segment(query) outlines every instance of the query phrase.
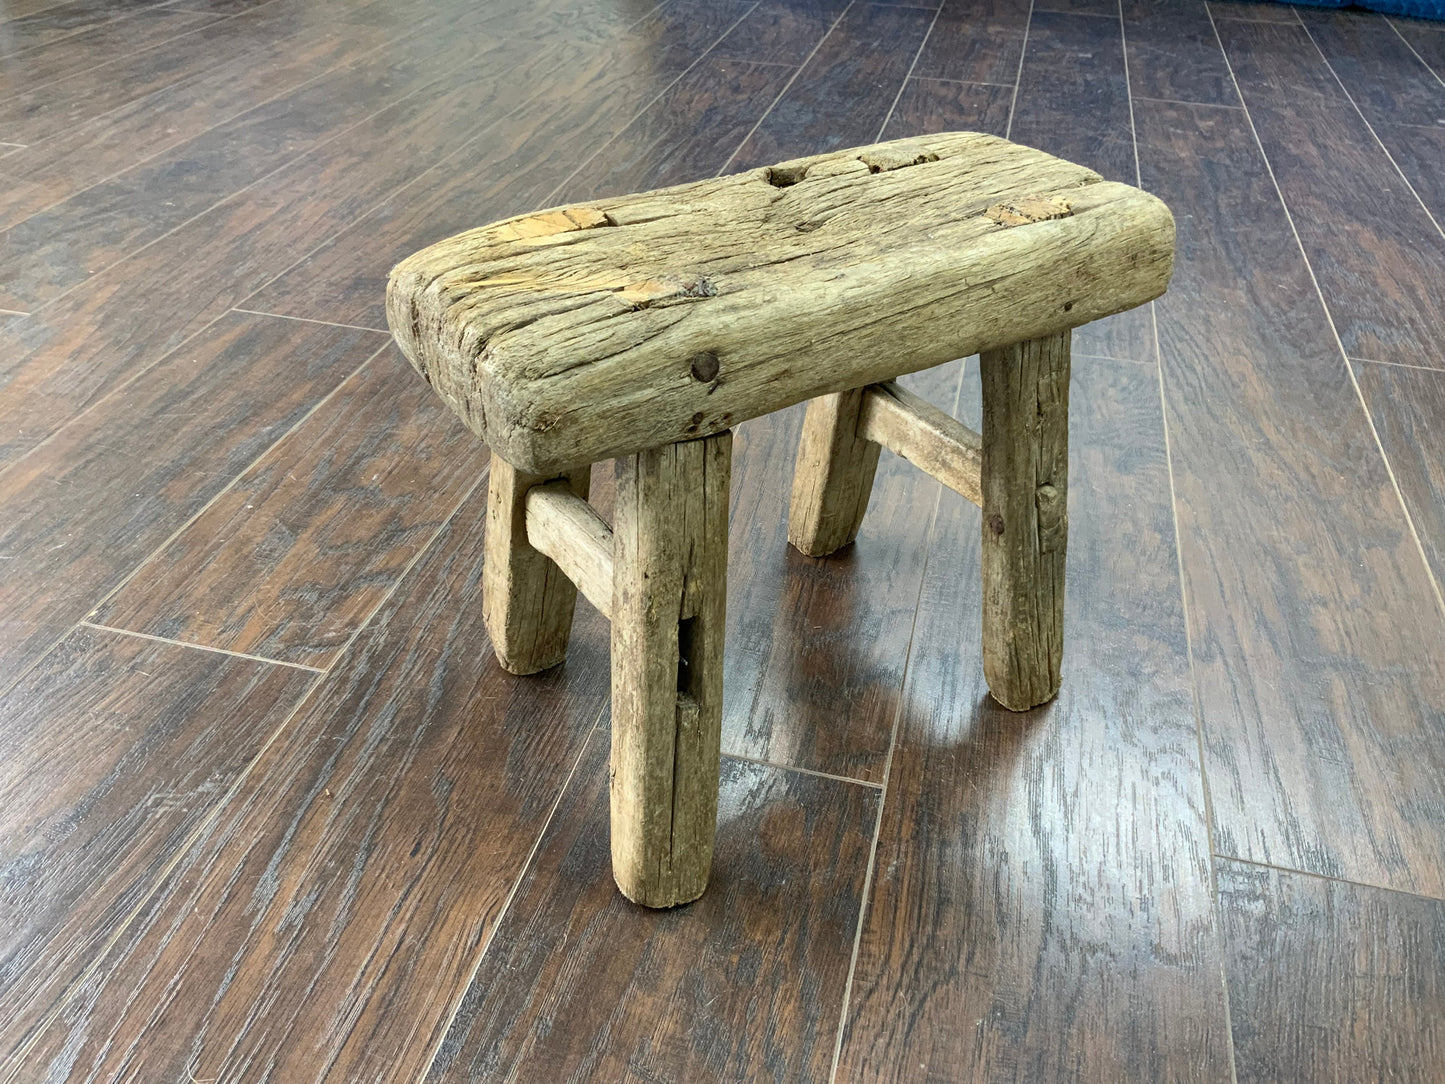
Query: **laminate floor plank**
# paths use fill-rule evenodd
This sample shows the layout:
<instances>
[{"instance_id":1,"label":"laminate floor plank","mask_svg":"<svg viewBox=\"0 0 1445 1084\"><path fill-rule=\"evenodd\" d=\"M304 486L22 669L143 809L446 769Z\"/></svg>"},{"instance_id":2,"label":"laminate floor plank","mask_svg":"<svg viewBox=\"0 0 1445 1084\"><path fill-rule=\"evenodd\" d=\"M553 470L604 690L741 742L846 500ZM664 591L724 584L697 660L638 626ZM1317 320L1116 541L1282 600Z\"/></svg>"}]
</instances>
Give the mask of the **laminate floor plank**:
<instances>
[{"instance_id":1,"label":"laminate floor plank","mask_svg":"<svg viewBox=\"0 0 1445 1084\"><path fill-rule=\"evenodd\" d=\"M1145 185L1174 208L1179 251L1171 290L1157 304L1181 551L1217 854L1438 896L1445 891L1445 677L1441 669L1445 627L1424 565L1247 121L1238 110L1135 101Z\"/></svg>"},{"instance_id":2,"label":"laminate floor plank","mask_svg":"<svg viewBox=\"0 0 1445 1084\"><path fill-rule=\"evenodd\" d=\"M1158 99L1235 106L1241 104L1204 0L1124 0L1122 7L1131 92L1135 95Z\"/></svg>"},{"instance_id":3,"label":"laminate floor plank","mask_svg":"<svg viewBox=\"0 0 1445 1084\"><path fill-rule=\"evenodd\" d=\"M77 36L98 27L131 18L149 9L162 7L165 0L142 0L129 4L118 4L110 0L69 0L69 2L45 8L34 13L0 23L0 61L7 65L28 52L62 40Z\"/></svg>"},{"instance_id":4,"label":"laminate floor plank","mask_svg":"<svg viewBox=\"0 0 1445 1084\"><path fill-rule=\"evenodd\" d=\"M75 990L28 1055L32 1074L82 1082L217 1078L252 1082L416 1080L436 1047L475 965L609 694L605 635L578 636L565 667L521 679L500 670L478 616L486 505L484 481L256 767L185 861L101 959L93 979Z\"/></svg>"},{"instance_id":5,"label":"laminate floor plank","mask_svg":"<svg viewBox=\"0 0 1445 1084\"><path fill-rule=\"evenodd\" d=\"M1026 714L1010 713L991 701L981 669L980 513L952 492L943 493L930 539L924 580L838 1074L838 1081L1229 1081L1228 1036L1210 886L1210 857L1157 377L1150 367L1102 359L1076 359L1072 381L1067 629L1062 690L1054 703ZM972 364L964 380L965 422L978 424L978 370Z\"/></svg>"},{"instance_id":6,"label":"laminate floor plank","mask_svg":"<svg viewBox=\"0 0 1445 1084\"><path fill-rule=\"evenodd\" d=\"M1330 66L1395 163L1438 224L1445 223L1445 85L1388 23L1378 18L1365 18L1350 12L1339 12L1308 14L1304 24Z\"/></svg>"},{"instance_id":7,"label":"laminate floor plank","mask_svg":"<svg viewBox=\"0 0 1445 1084\"><path fill-rule=\"evenodd\" d=\"M1445 1078L1445 902L1224 860L1219 867L1220 910L1227 943L1227 973L1240 1084L1330 1084L1359 1081L1435 1084Z\"/></svg>"},{"instance_id":8,"label":"laminate floor plank","mask_svg":"<svg viewBox=\"0 0 1445 1084\"><path fill-rule=\"evenodd\" d=\"M410 94L481 96L494 89L470 79L436 80L435 44L422 38L414 58L405 58L405 46L381 52L256 108L111 179L91 187L0 232L0 306L32 312L282 166L331 141L345 138L345 132ZM485 40L471 42L479 70L504 73L515 48L506 42ZM470 119L480 125L484 114Z\"/></svg>"},{"instance_id":9,"label":"laminate floor plank","mask_svg":"<svg viewBox=\"0 0 1445 1084\"><path fill-rule=\"evenodd\" d=\"M872 788L725 758L721 774L718 840L708 892L690 907L650 913L619 896L609 874L606 731L594 738L474 979L426 1080L431 1081L507 1080L563 1082L607 1081L827 1081L880 794Z\"/></svg>"},{"instance_id":10,"label":"laminate floor plank","mask_svg":"<svg viewBox=\"0 0 1445 1084\"><path fill-rule=\"evenodd\" d=\"M962 130L981 131L1000 136L1006 131L1013 100L1013 88L1009 86L948 81L914 76L904 87L883 133L883 139L902 138Z\"/></svg>"},{"instance_id":11,"label":"laminate floor plank","mask_svg":"<svg viewBox=\"0 0 1445 1084\"><path fill-rule=\"evenodd\" d=\"M1017 78L1031 7L1030 0L945 0L913 71L915 77L1013 86Z\"/></svg>"},{"instance_id":12,"label":"laminate floor plank","mask_svg":"<svg viewBox=\"0 0 1445 1084\"><path fill-rule=\"evenodd\" d=\"M314 67L326 59L324 51L310 57L312 65L302 81L284 67L285 59L325 42L335 49L348 42L340 63L360 57L366 49L379 47L388 40L385 32L368 27L361 14L374 4L338 5L329 2L316 4L316 14L331 13L325 25L311 25L301 0L271 0L245 15L208 21L198 29L155 47L124 56L108 55L103 51L66 77L40 87L18 80L13 94L0 101L0 128L18 141L37 145L48 140L63 145L74 130L98 121L121 130L138 115L146 117L155 129L173 121L181 141L195 134L184 108L208 101L205 89L230 78L236 98L223 102L210 101L211 106L229 105L233 115L261 103L262 97L245 97L239 70L249 66L253 79L268 71L279 81L265 88L273 98L325 73L329 67ZM3 206L13 215L14 195ZM150 144L143 142L137 153L144 155ZM144 105L123 113L124 108L145 101ZM143 139L143 128L130 138ZM70 50L56 49L65 57Z\"/></svg>"},{"instance_id":13,"label":"laminate floor plank","mask_svg":"<svg viewBox=\"0 0 1445 1084\"><path fill-rule=\"evenodd\" d=\"M1415 198L1340 88L1303 25L1221 22L1219 30L1247 106L1347 354L1368 360L1445 367L1445 296L1438 286L1445 277L1445 237Z\"/></svg>"},{"instance_id":14,"label":"laminate floor plank","mask_svg":"<svg viewBox=\"0 0 1445 1084\"><path fill-rule=\"evenodd\" d=\"M796 81L766 115L729 164L727 172L767 165L794 157L874 142L934 19L934 12L924 9L858 3L850 6L798 75Z\"/></svg>"},{"instance_id":15,"label":"laminate floor plank","mask_svg":"<svg viewBox=\"0 0 1445 1084\"><path fill-rule=\"evenodd\" d=\"M678 132L686 147L684 165L712 142L708 130L687 126L687 116L672 117L654 102L748 12L748 3L708 5L704 19L692 3L668 3L594 62L573 64L554 73L546 89L476 143L399 192L244 302L244 307L301 318L320 319L386 329L384 303L387 273L396 263L420 248L467 229L556 202L558 190L580 167L579 186L592 176L590 159L632 123ZM674 93L686 96L693 106L705 106L708 100L695 89L700 76ZM631 178L660 175L651 161L637 161ZM622 143L614 154L626 154L630 144Z\"/></svg>"},{"instance_id":16,"label":"laminate floor plank","mask_svg":"<svg viewBox=\"0 0 1445 1084\"><path fill-rule=\"evenodd\" d=\"M796 66L801 65L841 15L842 7L802 5L764 0L711 50L710 56Z\"/></svg>"},{"instance_id":17,"label":"laminate floor plank","mask_svg":"<svg viewBox=\"0 0 1445 1084\"><path fill-rule=\"evenodd\" d=\"M1039 11L1032 16L1008 138L1093 168L1106 179L1131 184L1138 183L1126 64L1120 22L1087 15ZM1155 361L1154 329L1147 305L1079 328L1073 336L1076 352L1149 362Z\"/></svg>"},{"instance_id":18,"label":"laminate floor plank","mask_svg":"<svg viewBox=\"0 0 1445 1084\"><path fill-rule=\"evenodd\" d=\"M110 932L119 928L175 860L318 676L307 671L198 651L84 627L72 633L0 701L0 739L6 751L0 776L0 870L4 870L0 911L0 1078L32 1080L21 1051L49 1007L33 998L38 986L72 982L83 974Z\"/></svg>"},{"instance_id":19,"label":"laminate floor plank","mask_svg":"<svg viewBox=\"0 0 1445 1084\"><path fill-rule=\"evenodd\" d=\"M1357 379L1393 475L1400 488L1436 582L1445 584L1445 372L1360 362L1355 365Z\"/></svg>"},{"instance_id":20,"label":"laminate floor plank","mask_svg":"<svg viewBox=\"0 0 1445 1084\"><path fill-rule=\"evenodd\" d=\"M0 60L0 100L40 89L72 75L106 65L120 57L175 46L174 38L183 38L201 28L226 20L222 16L164 6L144 9L132 17ZM0 132L22 138L18 131L12 130L9 110L0 114ZM0 22L0 41L5 37L5 24ZM35 129L23 138L36 139Z\"/></svg>"},{"instance_id":21,"label":"laminate floor plank","mask_svg":"<svg viewBox=\"0 0 1445 1084\"><path fill-rule=\"evenodd\" d=\"M17 328L18 343L0 363L0 379L9 381L0 393L0 460L12 462L117 386L141 372L335 234L464 143L467 137L528 100L544 72L583 61L591 49L567 44L524 52L506 70L453 72L429 90L424 82L408 95L99 274ZM460 57L470 50L466 35L457 35L449 48Z\"/></svg>"},{"instance_id":22,"label":"laminate floor plank","mask_svg":"<svg viewBox=\"0 0 1445 1084\"><path fill-rule=\"evenodd\" d=\"M0 477L0 611L0 688L4 688L261 453L385 343L376 333L237 314L225 317L184 351L170 355L144 380L134 382Z\"/></svg>"},{"instance_id":23,"label":"laminate floor plank","mask_svg":"<svg viewBox=\"0 0 1445 1084\"><path fill-rule=\"evenodd\" d=\"M1276 0L1209 0L1207 5L1214 18L1220 21L1252 21L1294 25L1298 25L1300 20L1296 10L1293 6L1276 2Z\"/></svg>"},{"instance_id":24,"label":"laminate floor plank","mask_svg":"<svg viewBox=\"0 0 1445 1084\"><path fill-rule=\"evenodd\" d=\"M395 350L385 351L352 376L318 410L265 454L193 523L146 563L94 617L99 624L319 668L328 668L468 491L486 471L490 455Z\"/></svg>"},{"instance_id":25,"label":"laminate floor plank","mask_svg":"<svg viewBox=\"0 0 1445 1084\"><path fill-rule=\"evenodd\" d=\"M1432 69L1440 78L1445 78L1445 33L1438 22L1391 17L1388 21Z\"/></svg>"}]
</instances>

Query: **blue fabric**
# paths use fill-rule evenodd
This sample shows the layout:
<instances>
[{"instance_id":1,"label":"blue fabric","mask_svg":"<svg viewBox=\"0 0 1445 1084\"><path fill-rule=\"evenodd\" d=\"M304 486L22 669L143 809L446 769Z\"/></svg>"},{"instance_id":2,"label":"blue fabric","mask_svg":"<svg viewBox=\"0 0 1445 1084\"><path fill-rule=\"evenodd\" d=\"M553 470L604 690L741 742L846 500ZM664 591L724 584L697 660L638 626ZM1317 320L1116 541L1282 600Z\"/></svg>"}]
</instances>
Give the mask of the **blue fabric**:
<instances>
[{"instance_id":1,"label":"blue fabric","mask_svg":"<svg viewBox=\"0 0 1445 1084\"><path fill-rule=\"evenodd\" d=\"M1275 0L1275 2L1290 3L1306 6L1329 8L1341 8L1353 5L1383 13L1439 20L1445 20L1445 0Z\"/></svg>"}]
</instances>

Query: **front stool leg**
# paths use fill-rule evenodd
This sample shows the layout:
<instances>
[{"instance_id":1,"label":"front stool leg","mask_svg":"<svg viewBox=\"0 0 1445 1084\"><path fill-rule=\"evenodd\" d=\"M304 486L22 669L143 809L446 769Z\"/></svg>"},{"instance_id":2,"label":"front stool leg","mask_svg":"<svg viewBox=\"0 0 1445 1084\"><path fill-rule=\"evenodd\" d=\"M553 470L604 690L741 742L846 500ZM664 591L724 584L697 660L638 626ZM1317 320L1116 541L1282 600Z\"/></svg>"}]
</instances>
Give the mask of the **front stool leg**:
<instances>
[{"instance_id":1,"label":"front stool leg","mask_svg":"<svg viewBox=\"0 0 1445 1084\"><path fill-rule=\"evenodd\" d=\"M1067 539L1068 407L1071 332L1067 331L981 354L983 405L981 484L982 508L983 658L985 676L993 697L1006 708L1020 712L1053 699L1061 684L1066 543Z\"/></svg>"},{"instance_id":2,"label":"front stool leg","mask_svg":"<svg viewBox=\"0 0 1445 1084\"><path fill-rule=\"evenodd\" d=\"M866 511L881 450L879 445L857 435L865 389L824 395L809 401L796 460L790 508L788 534L790 543L805 555L825 557L855 540Z\"/></svg>"},{"instance_id":3,"label":"front stool leg","mask_svg":"<svg viewBox=\"0 0 1445 1084\"><path fill-rule=\"evenodd\" d=\"M591 466L577 467L561 475L540 476L521 473L494 452L490 468L487 533L484 545L483 586L483 619L501 666L513 674L533 674L564 661L575 607L576 588L558 566L527 542L525 496L532 487L564 477L579 498L588 496Z\"/></svg>"},{"instance_id":4,"label":"front stool leg","mask_svg":"<svg viewBox=\"0 0 1445 1084\"><path fill-rule=\"evenodd\" d=\"M651 907L669 907L696 899L706 887L716 826L719 771L731 433L658 448L618 460L611 642L612 674L611 832L614 877L620 890L633 901Z\"/></svg>"}]
</instances>

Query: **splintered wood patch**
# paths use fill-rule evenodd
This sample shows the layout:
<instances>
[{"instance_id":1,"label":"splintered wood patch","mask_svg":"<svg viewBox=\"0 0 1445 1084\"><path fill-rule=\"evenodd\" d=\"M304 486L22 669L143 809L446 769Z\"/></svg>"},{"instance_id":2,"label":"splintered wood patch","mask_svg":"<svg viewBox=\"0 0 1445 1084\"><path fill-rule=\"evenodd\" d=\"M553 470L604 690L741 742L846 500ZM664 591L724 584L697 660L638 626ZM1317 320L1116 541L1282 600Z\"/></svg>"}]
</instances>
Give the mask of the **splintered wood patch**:
<instances>
[{"instance_id":1,"label":"splintered wood patch","mask_svg":"<svg viewBox=\"0 0 1445 1084\"><path fill-rule=\"evenodd\" d=\"M1070 217L1073 213L1070 201L1054 197L1027 197L1014 201L995 204L987 209L986 216L993 221L1005 226L1014 226Z\"/></svg>"},{"instance_id":2,"label":"splintered wood patch","mask_svg":"<svg viewBox=\"0 0 1445 1084\"><path fill-rule=\"evenodd\" d=\"M587 207L577 207L558 211L553 211L513 220L502 224L500 231L505 239L519 240L599 227L611 224L605 214Z\"/></svg>"}]
</instances>

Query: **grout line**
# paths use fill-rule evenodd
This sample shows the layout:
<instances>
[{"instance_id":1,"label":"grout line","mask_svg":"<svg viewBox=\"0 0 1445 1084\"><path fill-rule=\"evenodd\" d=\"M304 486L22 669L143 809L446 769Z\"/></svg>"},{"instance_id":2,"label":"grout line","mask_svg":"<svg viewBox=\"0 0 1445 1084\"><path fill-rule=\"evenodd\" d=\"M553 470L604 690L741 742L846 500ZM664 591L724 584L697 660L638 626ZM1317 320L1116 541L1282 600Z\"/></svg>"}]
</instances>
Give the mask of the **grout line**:
<instances>
[{"instance_id":1,"label":"grout line","mask_svg":"<svg viewBox=\"0 0 1445 1084\"><path fill-rule=\"evenodd\" d=\"M848 4L842 9L818 41L798 66L795 72L784 85L774 99L762 113L755 124L748 131L731 154L713 176L720 176L724 174L771 113L788 92L827 39L834 31L855 4L855 0L849 0Z\"/></svg>"},{"instance_id":2,"label":"grout line","mask_svg":"<svg viewBox=\"0 0 1445 1084\"><path fill-rule=\"evenodd\" d=\"M893 758L905 706L905 695L911 670L914 644L937 520L944 493L944 486L935 479L937 488L924 545L925 553L900 683L898 707L894 714L879 796L877 813L863 883L854 938L837 1027L828 1084L835 1084L840 1065L858 959L870 901ZM951 413L956 417L959 411L963 385L968 369L967 360L962 360Z\"/></svg>"},{"instance_id":3,"label":"grout line","mask_svg":"<svg viewBox=\"0 0 1445 1084\"><path fill-rule=\"evenodd\" d=\"M160 636L98 623L87 619L79 622L75 628L88 627L94 629L202 651L274 665L290 667L318 674L322 674L326 672L323 668L250 654L204 644L182 641Z\"/></svg>"},{"instance_id":4,"label":"grout line","mask_svg":"<svg viewBox=\"0 0 1445 1084\"><path fill-rule=\"evenodd\" d=\"M1445 615L1445 595L1431 565L1400 485L1387 455L1353 365L1341 339L1332 314L1288 205L1268 157L1227 53L1224 48L1216 25L1215 35L1224 56L1226 67L1244 109L1244 114L1253 135L1271 181L1274 187L1302 259L1323 311L1328 328L1336 343L1351 385L1355 392L1366 422L1396 497L1406 524L1414 541L1427 578L1435 596L1440 613ZM1320 52L1321 57L1333 75L1333 70ZM1308 27L1304 27L1306 34L1309 34ZM1349 99L1348 91L1344 92ZM1309 35L1313 43L1313 36Z\"/></svg>"},{"instance_id":5,"label":"grout line","mask_svg":"<svg viewBox=\"0 0 1445 1084\"><path fill-rule=\"evenodd\" d=\"M724 758L788 772L794 772L820 778L881 790L883 784L810 769L799 766L784 764L741 754L722 752Z\"/></svg>"},{"instance_id":6,"label":"grout line","mask_svg":"<svg viewBox=\"0 0 1445 1084\"><path fill-rule=\"evenodd\" d=\"M262 743L254 756L247 762L225 793L188 834L173 856L155 873L152 885L130 911L113 924L111 932L93 952L90 961L61 992L53 1004L36 1023L29 1038L12 1052L11 1066L15 1066L3 1080L4 1084L13 1084L26 1056L41 1040L53 1024L100 970L109 954L127 933L145 908L155 900L169 878L184 862L229 806L261 760L281 736L323 683L319 676L300 697L281 722Z\"/></svg>"},{"instance_id":7,"label":"grout line","mask_svg":"<svg viewBox=\"0 0 1445 1084\"><path fill-rule=\"evenodd\" d=\"M157 0L92 25L80 27L58 37L25 47L5 56L4 60L7 65L12 61L37 51L51 48L85 34L111 27L118 23L132 19L147 11L156 10L167 6L169 0ZM63 5L56 4L21 17L0 23L0 28L8 29L28 18L43 14L52 8Z\"/></svg>"},{"instance_id":8,"label":"grout line","mask_svg":"<svg viewBox=\"0 0 1445 1084\"><path fill-rule=\"evenodd\" d=\"M1010 103L1008 119L1004 135L1005 140L1010 137L1015 117L1021 79L1026 57L1034 10L1033 0L1030 0L1030 6L1020 50L1020 58L1013 88L1013 93Z\"/></svg>"},{"instance_id":9,"label":"grout line","mask_svg":"<svg viewBox=\"0 0 1445 1084\"><path fill-rule=\"evenodd\" d=\"M352 324L347 324L310 318L300 317L232 306L231 312L320 325L367 332L385 334L391 334L388 330Z\"/></svg>"},{"instance_id":10,"label":"grout line","mask_svg":"<svg viewBox=\"0 0 1445 1084\"><path fill-rule=\"evenodd\" d=\"M1356 364L1389 366L1445 375L1445 368L1434 367L1410 363L1391 361L1383 361L1351 356L1350 361Z\"/></svg>"},{"instance_id":11,"label":"grout line","mask_svg":"<svg viewBox=\"0 0 1445 1084\"><path fill-rule=\"evenodd\" d=\"M791 68L795 65L786 62L758 60L745 56L709 52L709 59L740 64L787 68Z\"/></svg>"},{"instance_id":12,"label":"grout line","mask_svg":"<svg viewBox=\"0 0 1445 1084\"><path fill-rule=\"evenodd\" d=\"M916 51L913 59L904 77L875 138L874 142L880 142L894 114L896 107L909 83L941 13L942 5L940 4L931 21Z\"/></svg>"},{"instance_id":13,"label":"grout line","mask_svg":"<svg viewBox=\"0 0 1445 1084\"><path fill-rule=\"evenodd\" d=\"M1215 854L1216 858L1245 865L1313 879L1407 897L1432 903L1438 905L1445 905L1445 897L1409 890L1394 888L1346 878L1332 876L1311 871L1282 866L1225 854Z\"/></svg>"},{"instance_id":14,"label":"grout line","mask_svg":"<svg viewBox=\"0 0 1445 1084\"><path fill-rule=\"evenodd\" d=\"M1014 84L997 83L984 81L963 80L938 77L911 75L911 79L916 82L928 82L967 86L995 87L1005 89L1012 89Z\"/></svg>"},{"instance_id":15,"label":"grout line","mask_svg":"<svg viewBox=\"0 0 1445 1084\"><path fill-rule=\"evenodd\" d=\"M1222 108L1236 110L1241 110L1242 106L1223 103L1218 103L1191 101L1180 99L1162 98L1139 95L1133 95L1135 101L1150 102L1171 105L1182 105L1192 107Z\"/></svg>"},{"instance_id":16,"label":"grout line","mask_svg":"<svg viewBox=\"0 0 1445 1084\"><path fill-rule=\"evenodd\" d=\"M1413 44L1403 34L1395 23L1389 17L1384 17L1385 21L1415 57L1438 82L1445 86L1445 79L1415 48Z\"/></svg>"},{"instance_id":17,"label":"grout line","mask_svg":"<svg viewBox=\"0 0 1445 1084\"><path fill-rule=\"evenodd\" d=\"M1117 0L1116 5L1121 44L1121 52L1123 60L1123 70L1131 133L1131 143L1135 161L1136 185L1142 186L1134 103L1128 58L1128 50L1123 7L1123 0ZM1157 325L1156 327L1156 355L1157 353Z\"/></svg>"},{"instance_id":18,"label":"grout line","mask_svg":"<svg viewBox=\"0 0 1445 1084\"><path fill-rule=\"evenodd\" d=\"M0 309L0 315L9 316L13 316L28 317L31 313L17 310Z\"/></svg>"},{"instance_id":19,"label":"grout line","mask_svg":"<svg viewBox=\"0 0 1445 1084\"><path fill-rule=\"evenodd\" d=\"M429 1079L447 1036L453 1027L468 993L474 984L483 962L522 884L531 868L564 798L572 786L574 778L592 742L600 729L601 719L609 708L605 705L599 709L593 725L586 731L581 747L567 776L560 787L538 834L493 922L478 952L466 982L462 984L454 1006L444 1022L437 1030L435 1044L416 1080L421 1081Z\"/></svg>"}]
</instances>

